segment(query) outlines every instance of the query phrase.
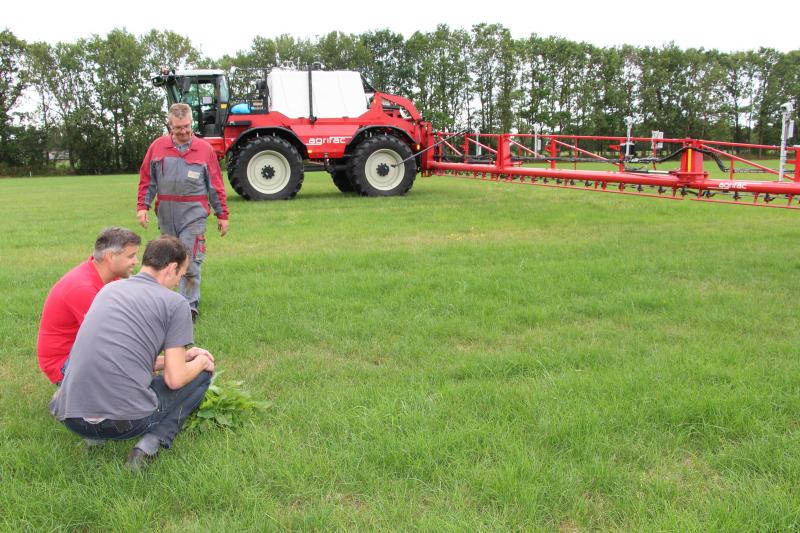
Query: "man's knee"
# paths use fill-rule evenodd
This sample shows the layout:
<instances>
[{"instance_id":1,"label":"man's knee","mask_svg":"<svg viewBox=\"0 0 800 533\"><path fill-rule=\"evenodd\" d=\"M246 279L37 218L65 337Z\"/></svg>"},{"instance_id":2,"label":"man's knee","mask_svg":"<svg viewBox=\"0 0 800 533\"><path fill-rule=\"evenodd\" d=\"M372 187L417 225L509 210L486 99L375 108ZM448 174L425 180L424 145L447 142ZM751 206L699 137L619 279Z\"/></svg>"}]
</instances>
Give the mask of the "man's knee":
<instances>
[{"instance_id":1,"label":"man's knee","mask_svg":"<svg viewBox=\"0 0 800 533\"><path fill-rule=\"evenodd\" d=\"M210 385L212 377L211 373L207 371L202 371L193 381L193 385L198 388L202 388L204 390L208 389Z\"/></svg>"},{"instance_id":2,"label":"man's knee","mask_svg":"<svg viewBox=\"0 0 800 533\"><path fill-rule=\"evenodd\" d=\"M196 260L190 260L188 263L187 269L184 275L184 279L198 279L200 275L201 267L201 263Z\"/></svg>"}]
</instances>

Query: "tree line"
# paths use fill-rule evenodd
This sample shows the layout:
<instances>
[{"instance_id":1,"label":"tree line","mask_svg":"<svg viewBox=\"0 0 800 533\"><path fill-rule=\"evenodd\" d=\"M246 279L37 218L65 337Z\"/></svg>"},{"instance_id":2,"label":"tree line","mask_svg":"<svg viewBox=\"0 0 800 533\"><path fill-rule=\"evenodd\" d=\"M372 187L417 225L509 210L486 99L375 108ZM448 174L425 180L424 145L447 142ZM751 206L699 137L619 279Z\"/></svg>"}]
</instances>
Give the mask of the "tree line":
<instances>
[{"instance_id":1,"label":"tree line","mask_svg":"<svg viewBox=\"0 0 800 533\"><path fill-rule=\"evenodd\" d=\"M404 36L386 29L356 35L333 32L310 40L287 35L254 38L250 49L215 59L203 56L189 39L173 32L153 30L139 37L121 29L67 43L24 42L7 29L0 34L0 175L64 172L81 174L136 171L150 141L164 132L165 95L148 80L165 65L181 68L268 68L290 60L299 66L320 61L328 69L359 69L377 89L410 97L436 129L450 131L467 129L490 133L505 131L606 135L624 135L627 117L634 118L634 135L649 136L652 130L662 130L667 137L690 137L774 145L780 141L781 104L788 101L800 109L800 49L785 53L769 48L729 53L702 49L682 49L671 43L657 47L600 47L559 37L531 36L517 40L500 24L479 24L468 30L439 25L434 31Z\"/></svg>"}]
</instances>

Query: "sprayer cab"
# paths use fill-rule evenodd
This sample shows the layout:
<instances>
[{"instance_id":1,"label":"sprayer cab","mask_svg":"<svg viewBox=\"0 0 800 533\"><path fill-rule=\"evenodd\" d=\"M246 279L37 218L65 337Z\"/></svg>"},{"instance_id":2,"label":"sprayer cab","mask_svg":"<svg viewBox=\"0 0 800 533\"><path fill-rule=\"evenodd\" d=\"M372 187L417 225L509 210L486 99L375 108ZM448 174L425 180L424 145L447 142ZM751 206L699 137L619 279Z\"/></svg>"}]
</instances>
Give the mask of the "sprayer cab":
<instances>
[{"instance_id":1,"label":"sprayer cab","mask_svg":"<svg viewBox=\"0 0 800 533\"><path fill-rule=\"evenodd\" d=\"M188 104L192 108L193 124L193 131L200 137L221 137L228 114L230 96L227 78L223 70L193 70L179 71L164 69L161 74L152 78L153 86L162 87L166 90L169 105L180 102Z\"/></svg>"}]
</instances>

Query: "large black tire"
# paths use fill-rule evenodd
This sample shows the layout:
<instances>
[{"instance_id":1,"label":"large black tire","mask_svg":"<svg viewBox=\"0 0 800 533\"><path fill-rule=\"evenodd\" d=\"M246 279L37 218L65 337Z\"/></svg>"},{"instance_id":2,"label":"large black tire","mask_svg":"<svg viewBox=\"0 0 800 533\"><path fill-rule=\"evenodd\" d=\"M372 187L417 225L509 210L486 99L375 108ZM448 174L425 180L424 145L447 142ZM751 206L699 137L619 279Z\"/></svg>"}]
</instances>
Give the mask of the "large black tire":
<instances>
[{"instance_id":1,"label":"large black tire","mask_svg":"<svg viewBox=\"0 0 800 533\"><path fill-rule=\"evenodd\" d=\"M229 180L235 191L247 200L272 200L293 198L301 188L304 178L302 160L296 148L284 139L272 136L253 138L240 148L229 164Z\"/></svg>"},{"instance_id":2,"label":"large black tire","mask_svg":"<svg viewBox=\"0 0 800 533\"><path fill-rule=\"evenodd\" d=\"M235 179L234 176L236 172L236 168L238 160L239 150L235 150L230 152L228 156L227 173L229 182L237 194L242 195L243 190L238 180Z\"/></svg>"},{"instance_id":3,"label":"large black tire","mask_svg":"<svg viewBox=\"0 0 800 533\"><path fill-rule=\"evenodd\" d=\"M332 180L335 185L341 192L346 193L354 192L354 188L352 183L349 178L346 171L341 170L337 170L331 173Z\"/></svg>"},{"instance_id":4,"label":"large black tire","mask_svg":"<svg viewBox=\"0 0 800 533\"><path fill-rule=\"evenodd\" d=\"M365 139L355 148L348 172L351 182L356 191L365 196L392 196L405 194L412 186L416 177L416 164L410 147L398 138L387 135L383 135Z\"/></svg>"}]
</instances>

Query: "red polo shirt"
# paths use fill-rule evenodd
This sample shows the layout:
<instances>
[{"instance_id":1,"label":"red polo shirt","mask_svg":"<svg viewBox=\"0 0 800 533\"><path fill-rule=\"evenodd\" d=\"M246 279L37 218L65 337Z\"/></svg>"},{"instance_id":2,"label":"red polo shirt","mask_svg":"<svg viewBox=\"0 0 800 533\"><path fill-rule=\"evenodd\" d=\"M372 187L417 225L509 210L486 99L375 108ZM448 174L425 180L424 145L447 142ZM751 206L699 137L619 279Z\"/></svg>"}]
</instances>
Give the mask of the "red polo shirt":
<instances>
[{"instance_id":1,"label":"red polo shirt","mask_svg":"<svg viewBox=\"0 0 800 533\"><path fill-rule=\"evenodd\" d=\"M104 284L90 256L89 260L77 266L64 275L51 289L44 304L37 342L37 354L40 368L54 384L63 379L62 369L74 342L78 331L93 300Z\"/></svg>"}]
</instances>

